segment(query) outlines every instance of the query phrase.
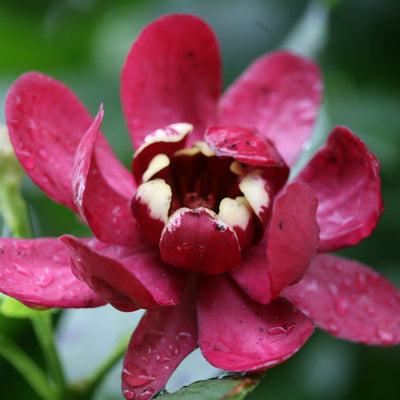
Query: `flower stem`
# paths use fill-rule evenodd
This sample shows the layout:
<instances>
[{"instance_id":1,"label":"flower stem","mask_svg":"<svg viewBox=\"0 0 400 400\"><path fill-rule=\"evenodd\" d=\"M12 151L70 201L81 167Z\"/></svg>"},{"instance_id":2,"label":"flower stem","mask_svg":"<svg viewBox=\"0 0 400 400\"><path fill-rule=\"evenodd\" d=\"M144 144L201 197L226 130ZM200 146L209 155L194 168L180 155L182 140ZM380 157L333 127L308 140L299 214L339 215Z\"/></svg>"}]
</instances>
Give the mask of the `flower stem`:
<instances>
[{"instance_id":1,"label":"flower stem","mask_svg":"<svg viewBox=\"0 0 400 400\"><path fill-rule=\"evenodd\" d=\"M57 387L61 390L65 390L66 386L65 376L63 371L55 344L51 314L38 311L31 318L32 323L38 340L45 358L49 373Z\"/></svg>"},{"instance_id":2,"label":"flower stem","mask_svg":"<svg viewBox=\"0 0 400 400\"><path fill-rule=\"evenodd\" d=\"M58 393L50 384L46 375L36 363L18 346L11 340L0 334L0 353L25 379L39 396L45 400L58 400Z\"/></svg>"}]
</instances>

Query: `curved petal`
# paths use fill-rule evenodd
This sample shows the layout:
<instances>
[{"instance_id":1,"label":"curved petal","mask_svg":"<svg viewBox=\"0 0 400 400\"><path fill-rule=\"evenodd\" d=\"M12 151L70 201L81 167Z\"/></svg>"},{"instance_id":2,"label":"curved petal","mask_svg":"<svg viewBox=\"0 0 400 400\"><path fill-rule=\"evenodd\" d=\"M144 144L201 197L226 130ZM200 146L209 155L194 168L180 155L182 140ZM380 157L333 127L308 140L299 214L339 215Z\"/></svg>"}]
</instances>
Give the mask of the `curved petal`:
<instances>
[{"instance_id":1,"label":"curved petal","mask_svg":"<svg viewBox=\"0 0 400 400\"><path fill-rule=\"evenodd\" d=\"M223 273L234 268L240 264L241 258L240 245L235 231L213 212L206 208L200 207L196 209L181 208L174 213L170 218L162 233L160 241L160 250L162 259L167 263L179 268L190 271L214 275Z\"/></svg>"},{"instance_id":2,"label":"curved petal","mask_svg":"<svg viewBox=\"0 0 400 400\"><path fill-rule=\"evenodd\" d=\"M332 255L317 255L309 270L300 282L284 290L281 295L290 300L315 322L316 326L329 332L335 336L354 341L374 345L391 345L400 344L400 292L385 278L376 272L358 262Z\"/></svg>"},{"instance_id":3,"label":"curved petal","mask_svg":"<svg viewBox=\"0 0 400 400\"><path fill-rule=\"evenodd\" d=\"M198 310L199 340L200 349L207 360L216 367L231 371L246 371L263 370L285 361L300 349L314 330L312 321L285 299L279 298L275 300L266 307L251 300L225 276L203 277L199 286Z\"/></svg>"},{"instance_id":4,"label":"curved petal","mask_svg":"<svg viewBox=\"0 0 400 400\"><path fill-rule=\"evenodd\" d=\"M364 143L345 127L336 127L329 136L327 144L318 152L295 180L308 184L318 199L317 219L321 230L319 252L331 251L356 244L371 233L375 228L383 210L383 202L380 188L381 184L379 174L380 166L378 160L368 149Z\"/></svg>"},{"instance_id":5,"label":"curved petal","mask_svg":"<svg viewBox=\"0 0 400 400\"><path fill-rule=\"evenodd\" d=\"M13 84L8 93L6 101L6 117L11 141L17 156L28 175L45 193L55 201L65 205L75 211L70 181L75 151L82 136L92 124L92 117L73 92L60 82L38 72L31 72L23 75ZM132 191L132 179L128 172L119 164L104 137L100 134L96 150L100 166L110 184Z\"/></svg>"},{"instance_id":6,"label":"curved petal","mask_svg":"<svg viewBox=\"0 0 400 400\"><path fill-rule=\"evenodd\" d=\"M206 23L196 17L188 15L168 15L160 18L146 27L131 48L122 71L122 80L121 93L124 112L134 145L137 149L141 145L146 135L159 128L172 123L185 122L193 124L195 128L190 141L201 140L207 125L215 119L217 102L221 92L221 67L218 44L214 34Z\"/></svg>"},{"instance_id":7,"label":"curved petal","mask_svg":"<svg viewBox=\"0 0 400 400\"><path fill-rule=\"evenodd\" d=\"M279 191L285 183L289 174L289 169L270 140L256 133L250 129L234 126L213 126L208 129L205 136L205 140L212 150L219 156L232 157L239 162L244 164L262 168L263 174L274 187L276 191Z\"/></svg>"},{"instance_id":8,"label":"curved petal","mask_svg":"<svg viewBox=\"0 0 400 400\"><path fill-rule=\"evenodd\" d=\"M132 311L142 308L153 308L162 305L174 305L179 301L185 281L185 276L179 271L164 264L160 258L158 252L139 242L135 246L127 247L106 245L95 240L89 241L64 234L60 239L69 251L71 257L73 270L75 274L97 293L104 298L116 308L122 311Z\"/></svg>"},{"instance_id":9,"label":"curved petal","mask_svg":"<svg viewBox=\"0 0 400 400\"><path fill-rule=\"evenodd\" d=\"M133 195L133 191L122 194L109 185L98 166L95 149L102 119L103 111L101 106L100 110L93 123L85 134L80 142L76 152L72 172L71 180L74 202L81 216L85 219L95 236L102 241L123 245L128 245L135 241L136 238L140 236L140 232L133 217L130 206L131 199Z\"/></svg>"},{"instance_id":10,"label":"curved petal","mask_svg":"<svg viewBox=\"0 0 400 400\"><path fill-rule=\"evenodd\" d=\"M243 254L242 261L239 267L232 271L230 271L230 275L248 296L259 303L266 305L270 303L271 299L271 283L268 268L267 247L267 243L264 238L263 241L253 245L250 249Z\"/></svg>"},{"instance_id":11,"label":"curved petal","mask_svg":"<svg viewBox=\"0 0 400 400\"><path fill-rule=\"evenodd\" d=\"M281 51L257 59L238 79L227 91L222 98L220 124L234 124L256 130L273 142L288 165L292 165L310 137L321 99L322 85L319 71L316 65L311 61L287 52Z\"/></svg>"},{"instance_id":12,"label":"curved petal","mask_svg":"<svg viewBox=\"0 0 400 400\"><path fill-rule=\"evenodd\" d=\"M7 238L0 238L0 291L30 306L62 308L78 308L97 307L107 303L96 294L83 282L75 278L72 272L70 258L64 246L54 238L36 239L31 240Z\"/></svg>"},{"instance_id":13,"label":"curved petal","mask_svg":"<svg viewBox=\"0 0 400 400\"><path fill-rule=\"evenodd\" d=\"M162 308L147 311L133 334L124 359L122 377L122 390L126 399L137 399L146 400L165 386L169 378L181 361L198 346L197 341L197 321L194 300L196 291L190 284L180 303L174 307Z\"/></svg>"},{"instance_id":14,"label":"curved petal","mask_svg":"<svg viewBox=\"0 0 400 400\"><path fill-rule=\"evenodd\" d=\"M303 277L316 253L319 240L319 229L316 221L317 201L310 189L304 184L298 183L294 183L287 186L286 191L282 196L275 201L268 235L267 252L271 285L272 298L274 298L287 286L296 282Z\"/></svg>"}]
</instances>

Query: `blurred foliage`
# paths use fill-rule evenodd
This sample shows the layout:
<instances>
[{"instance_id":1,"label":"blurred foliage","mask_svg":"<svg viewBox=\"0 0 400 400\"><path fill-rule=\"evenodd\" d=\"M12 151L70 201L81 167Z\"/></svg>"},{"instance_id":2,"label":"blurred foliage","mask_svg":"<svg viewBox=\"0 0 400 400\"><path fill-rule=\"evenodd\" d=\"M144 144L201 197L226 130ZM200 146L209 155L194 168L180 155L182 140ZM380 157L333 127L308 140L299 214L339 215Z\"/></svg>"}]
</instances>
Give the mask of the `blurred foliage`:
<instances>
[{"instance_id":1,"label":"blurred foliage","mask_svg":"<svg viewBox=\"0 0 400 400\"><path fill-rule=\"evenodd\" d=\"M7 89L21 73L31 70L39 70L63 81L76 92L92 113L96 112L100 103L104 102L105 114L103 129L120 159L129 167L132 155L119 100L119 73L128 49L142 27L162 14L177 12L193 13L205 19L215 30L220 40L224 66L225 85L229 84L254 58L279 46L299 20L308 3L304 1L283 0L150 0L0 0L0 106L2 110ZM320 4L328 4L330 14L327 21L326 44L316 55L323 73L325 86L325 108L328 118L326 135L334 125L346 125L367 143L380 160L386 210L374 234L353 248L341 252L347 256L358 259L388 276L400 287L400 277L398 245L400 213L398 205L400 200L400 117L400 81L398 77L400 62L400 16L398 12L398 0L348 0L336 1L320 0ZM400 348L373 348L341 341L318 331L300 352L290 360L268 371L262 383L248 398L256 400L262 398L339 400L361 398L365 400L380 398L388 400L400 398L400 389L397 378L400 371ZM23 190L29 204L35 235L56 236L66 232L84 236L89 232L71 212L47 199L27 178ZM4 360L0 359L0 381L3 399L38 399ZM12 335L31 354L36 351L31 329L25 322L0 316L0 329L3 334ZM0 122L4 121L4 115L0 112Z\"/></svg>"}]
</instances>

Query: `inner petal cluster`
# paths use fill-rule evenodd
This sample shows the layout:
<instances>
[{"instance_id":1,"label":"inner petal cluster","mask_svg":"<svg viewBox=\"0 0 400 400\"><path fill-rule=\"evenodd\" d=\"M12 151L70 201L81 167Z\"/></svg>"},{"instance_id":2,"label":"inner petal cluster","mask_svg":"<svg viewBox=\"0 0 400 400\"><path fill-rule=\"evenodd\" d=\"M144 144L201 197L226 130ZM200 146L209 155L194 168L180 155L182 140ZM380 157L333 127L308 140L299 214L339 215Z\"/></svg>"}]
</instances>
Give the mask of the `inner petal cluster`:
<instances>
[{"instance_id":1,"label":"inner petal cluster","mask_svg":"<svg viewBox=\"0 0 400 400\"><path fill-rule=\"evenodd\" d=\"M138 150L133 163L133 173L139 185L132 202L132 211L144 234L151 243L159 247L161 256L164 262L183 269L211 275L223 273L233 269L240 264L242 251L260 238L269 218L274 188L269 184L267 169L263 166L249 165L237 159L249 150L242 151L238 158L234 149L242 145L238 139L238 127L231 127L236 139L230 146L227 138L223 143L223 147L234 151L226 155L204 142L197 142L190 148L184 147L187 134L192 130L191 125L180 123L158 130L147 138L144 145ZM259 137L245 130L247 147L258 145L251 138ZM224 127L225 135L228 128Z\"/></svg>"}]
</instances>

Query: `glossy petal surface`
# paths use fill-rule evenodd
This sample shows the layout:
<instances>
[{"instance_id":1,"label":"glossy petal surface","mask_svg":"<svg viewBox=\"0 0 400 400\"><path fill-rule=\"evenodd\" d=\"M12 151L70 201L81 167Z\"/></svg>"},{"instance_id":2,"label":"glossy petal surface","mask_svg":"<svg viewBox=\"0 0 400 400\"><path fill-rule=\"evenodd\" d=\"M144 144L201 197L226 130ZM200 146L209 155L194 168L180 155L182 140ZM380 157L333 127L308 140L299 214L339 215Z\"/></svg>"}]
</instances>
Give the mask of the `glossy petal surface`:
<instances>
[{"instance_id":1,"label":"glossy petal surface","mask_svg":"<svg viewBox=\"0 0 400 400\"><path fill-rule=\"evenodd\" d=\"M269 264L269 269L271 284L272 298L276 297L282 289L291 284L296 282L303 277L316 253L319 239L319 229L316 220L317 202L312 192L306 185L298 183L294 183L286 187L285 193L275 201L268 234L267 253Z\"/></svg>"},{"instance_id":2,"label":"glossy petal surface","mask_svg":"<svg viewBox=\"0 0 400 400\"><path fill-rule=\"evenodd\" d=\"M194 298L196 291L194 287L190 287L186 292L179 305L168 308L159 308L147 311L133 334L123 363L122 382L122 387L125 398L146 400L165 386L167 381L173 372L183 359L198 346L197 341L197 322Z\"/></svg>"},{"instance_id":3,"label":"glossy petal surface","mask_svg":"<svg viewBox=\"0 0 400 400\"><path fill-rule=\"evenodd\" d=\"M6 101L6 117L11 141L17 156L28 175L50 198L76 211L70 181L75 151L83 134L88 130L93 120L91 116L73 92L60 82L40 73L32 72L23 75L13 84L8 93ZM133 190L131 177L115 157L110 147L101 134L96 146L99 165L109 183L118 188Z\"/></svg>"},{"instance_id":4,"label":"glossy petal surface","mask_svg":"<svg viewBox=\"0 0 400 400\"><path fill-rule=\"evenodd\" d=\"M74 199L75 204L80 214L86 221L90 228L97 238L105 242L124 245L128 245L134 242L136 238L140 236L140 232L132 215L130 204L133 193L131 190L121 194L123 188L119 191L116 190L107 182L98 166L95 150L96 139L98 138L103 112L102 107L96 118L80 142L77 150L75 156L71 179Z\"/></svg>"},{"instance_id":5,"label":"glossy petal surface","mask_svg":"<svg viewBox=\"0 0 400 400\"><path fill-rule=\"evenodd\" d=\"M133 311L139 308L152 308L162 305L172 305L178 302L183 289L185 278L181 272L173 269L163 263L159 256L158 251L151 249L146 245L138 243L135 247L126 247L105 245L95 241L87 241L67 235L59 238L67 248L71 256L74 273L96 292L103 297L116 308L122 311Z\"/></svg>"},{"instance_id":6,"label":"glossy petal surface","mask_svg":"<svg viewBox=\"0 0 400 400\"><path fill-rule=\"evenodd\" d=\"M231 371L248 371L265 369L285 361L301 348L312 333L314 328L311 320L298 310L291 303L284 299L278 298L267 306L261 305L249 299L226 275L216 277L204 277L200 280L198 305L199 342L202 353L209 362L216 367Z\"/></svg>"},{"instance_id":7,"label":"glossy petal surface","mask_svg":"<svg viewBox=\"0 0 400 400\"><path fill-rule=\"evenodd\" d=\"M248 68L228 90L223 97L220 123L225 124L237 125L257 130L260 134L272 140L281 155L288 165L292 165L310 137L321 99L322 84L317 66L311 61L289 53L281 51L259 58L252 64Z\"/></svg>"},{"instance_id":8,"label":"glossy petal surface","mask_svg":"<svg viewBox=\"0 0 400 400\"><path fill-rule=\"evenodd\" d=\"M155 130L172 123L185 122L193 124L195 128L191 141L201 140L204 134L205 128L215 119L216 107L221 90L221 66L218 45L214 34L208 26L203 21L196 17L187 15L171 15L160 18L146 27L132 47L129 53L122 72L121 94L124 112L134 145L137 149L141 145L145 136Z\"/></svg>"},{"instance_id":9,"label":"glossy petal surface","mask_svg":"<svg viewBox=\"0 0 400 400\"><path fill-rule=\"evenodd\" d=\"M26 304L32 306L63 308L95 307L107 304L104 300L92 291L87 285L76 278L72 273L69 254L61 243L52 238L27 240L23 239L0 238L0 291Z\"/></svg>"},{"instance_id":10,"label":"glossy petal surface","mask_svg":"<svg viewBox=\"0 0 400 400\"><path fill-rule=\"evenodd\" d=\"M223 221L213 212L205 208L200 208L192 210L187 208L181 208L171 216L162 234L160 242L160 250L162 259L167 263L186 270L209 274L219 274L230 270L239 265L241 260L240 245L234 230Z\"/></svg>"},{"instance_id":11,"label":"glossy petal surface","mask_svg":"<svg viewBox=\"0 0 400 400\"><path fill-rule=\"evenodd\" d=\"M394 345L400 343L400 292L383 276L358 262L332 255L318 255L313 262L309 270L300 282L284 290L281 295L290 300L314 321L316 326L327 331L336 336L346 339L373 345Z\"/></svg>"},{"instance_id":12,"label":"glossy petal surface","mask_svg":"<svg viewBox=\"0 0 400 400\"><path fill-rule=\"evenodd\" d=\"M327 143L314 157L295 180L308 184L318 199L318 210L317 215L318 223L321 229L319 252L331 251L357 244L361 240L370 235L375 228L383 210L383 202L380 189L381 183L379 175L380 166L378 161L362 141L352 134L346 127L336 127L330 135Z\"/></svg>"},{"instance_id":13,"label":"glossy petal surface","mask_svg":"<svg viewBox=\"0 0 400 400\"><path fill-rule=\"evenodd\" d=\"M212 150L219 156L226 156L231 157L241 163L248 165L260 167L267 167L262 169L264 174L278 191L286 181L289 173L289 169L270 140L246 128L234 126L215 126L208 129L205 136L205 140Z\"/></svg>"}]
</instances>

